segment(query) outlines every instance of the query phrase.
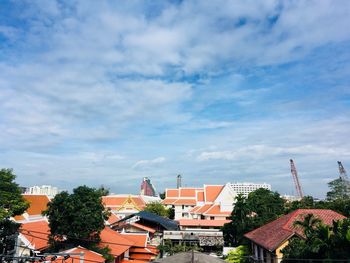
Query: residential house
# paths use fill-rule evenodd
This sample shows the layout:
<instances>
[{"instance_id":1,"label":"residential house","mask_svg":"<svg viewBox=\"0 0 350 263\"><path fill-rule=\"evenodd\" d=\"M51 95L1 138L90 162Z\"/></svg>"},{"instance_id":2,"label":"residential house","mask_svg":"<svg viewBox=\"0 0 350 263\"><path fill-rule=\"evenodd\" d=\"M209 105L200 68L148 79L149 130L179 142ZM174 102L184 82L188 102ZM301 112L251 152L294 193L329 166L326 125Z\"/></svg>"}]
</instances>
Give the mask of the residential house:
<instances>
[{"instance_id":1,"label":"residential house","mask_svg":"<svg viewBox=\"0 0 350 263\"><path fill-rule=\"evenodd\" d=\"M325 224L331 225L334 220L340 220L345 218L344 216L331 210L323 209L298 209L256 229L244 235L251 241L251 243L253 254L253 259L262 263L277 263L281 262L283 255L281 250L288 245L290 238L295 237L304 238L303 229L294 225L294 221L302 221L305 216L312 213L315 217L320 219Z\"/></svg>"}]
</instances>

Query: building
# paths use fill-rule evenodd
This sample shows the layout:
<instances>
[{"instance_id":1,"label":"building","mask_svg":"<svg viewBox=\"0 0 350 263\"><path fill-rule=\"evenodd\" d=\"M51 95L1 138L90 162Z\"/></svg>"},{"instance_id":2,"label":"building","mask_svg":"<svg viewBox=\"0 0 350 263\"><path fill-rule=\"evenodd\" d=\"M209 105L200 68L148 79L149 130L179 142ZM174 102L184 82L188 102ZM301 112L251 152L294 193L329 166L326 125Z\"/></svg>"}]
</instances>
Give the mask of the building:
<instances>
[{"instance_id":1,"label":"building","mask_svg":"<svg viewBox=\"0 0 350 263\"><path fill-rule=\"evenodd\" d=\"M174 189L165 189L166 196L162 203L168 207L173 207L175 211L175 219L187 219L210 220L227 220L232 211L237 195L241 193L246 196L251 192L260 188L271 189L270 184L236 183L228 183L224 185L205 185L199 188L193 187L181 187Z\"/></svg>"},{"instance_id":2,"label":"building","mask_svg":"<svg viewBox=\"0 0 350 263\"><path fill-rule=\"evenodd\" d=\"M156 192L155 188L151 182L149 178L145 177L144 177L142 182L141 184L141 188L140 195L148 196L152 196L154 197L158 196Z\"/></svg>"},{"instance_id":3,"label":"building","mask_svg":"<svg viewBox=\"0 0 350 263\"><path fill-rule=\"evenodd\" d=\"M40 186L33 186L26 189L25 194L28 195L46 195L52 198L57 194L60 192L58 188L53 186L47 185L44 185Z\"/></svg>"},{"instance_id":4,"label":"building","mask_svg":"<svg viewBox=\"0 0 350 263\"><path fill-rule=\"evenodd\" d=\"M105 207L110 209L112 213L121 218L137 213L145 208L146 204L152 202L159 202L161 199L158 197L149 196L141 195L120 194L118 195L113 195L103 196L102 199L103 203Z\"/></svg>"},{"instance_id":5,"label":"building","mask_svg":"<svg viewBox=\"0 0 350 263\"><path fill-rule=\"evenodd\" d=\"M202 253L198 252L181 252L168 257L155 260L154 263L190 263L194 262L207 263L227 263L227 261Z\"/></svg>"},{"instance_id":6,"label":"building","mask_svg":"<svg viewBox=\"0 0 350 263\"><path fill-rule=\"evenodd\" d=\"M261 188L271 190L271 185L269 184L264 183L260 184L252 183L231 183L231 188L239 194L243 194L243 196L248 197L248 195L249 193Z\"/></svg>"},{"instance_id":7,"label":"building","mask_svg":"<svg viewBox=\"0 0 350 263\"><path fill-rule=\"evenodd\" d=\"M303 228L293 226L295 221L302 221L305 216L312 213L315 217L320 219L325 224L331 225L334 220L340 220L345 218L344 216L331 210L323 209L298 209L277 219L254 230L244 235L250 240L253 253L252 257L256 262L267 263L280 263L283 257L281 250L288 245L289 239L295 236L300 238L304 238Z\"/></svg>"},{"instance_id":8,"label":"building","mask_svg":"<svg viewBox=\"0 0 350 263\"><path fill-rule=\"evenodd\" d=\"M43 211L47 209L47 205L50 201L50 198L46 195L22 194L23 198L28 202L29 202L29 208L21 215L16 216L14 217L15 221L22 223L22 222L40 220L38 219L43 219L44 217L42 214Z\"/></svg>"}]
</instances>

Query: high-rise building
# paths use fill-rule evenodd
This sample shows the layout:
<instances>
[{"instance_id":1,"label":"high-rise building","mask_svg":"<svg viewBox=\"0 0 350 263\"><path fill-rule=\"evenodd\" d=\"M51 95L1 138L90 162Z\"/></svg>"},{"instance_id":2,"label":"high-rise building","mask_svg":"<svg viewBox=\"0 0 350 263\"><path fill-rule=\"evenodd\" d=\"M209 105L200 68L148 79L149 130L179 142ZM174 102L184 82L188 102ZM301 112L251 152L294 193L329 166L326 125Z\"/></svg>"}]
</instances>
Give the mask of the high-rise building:
<instances>
[{"instance_id":1,"label":"high-rise building","mask_svg":"<svg viewBox=\"0 0 350 263\"><path fill-rule=\"evenodd\" d=\"M140 193L141 195L150 196L157 196L157 194L155 188L151 182L149 178L145 177L144 177L142 182L141 185L141 189Z\"/></svg>"},{"instance_id":2,"label":"high-rise building","mask_svg":"<svg viewBox=\"0 0 350 263\"><path fill-rule=\"evenodd\" d=\"M259 184L255 183L231 183L231 186L233 190L239 194L243 194L243 196L247 197L249 193L254 191L260 188L265 188L263 189L271 190L271 186L270 184L262 183Z\"/></svg>"},{"instance_id":3,"label":"high-rise building","mask_svg":"<svg viewBox=\"0 0 350 263\"><path fill-rule=\"evenodd\" d=\"M52 198L57 194L60 192L58 188L50 185L43 185L41 186L34 186L27 188L25 194L32 195L46 195Z\"/></svg>"}]
</instances>

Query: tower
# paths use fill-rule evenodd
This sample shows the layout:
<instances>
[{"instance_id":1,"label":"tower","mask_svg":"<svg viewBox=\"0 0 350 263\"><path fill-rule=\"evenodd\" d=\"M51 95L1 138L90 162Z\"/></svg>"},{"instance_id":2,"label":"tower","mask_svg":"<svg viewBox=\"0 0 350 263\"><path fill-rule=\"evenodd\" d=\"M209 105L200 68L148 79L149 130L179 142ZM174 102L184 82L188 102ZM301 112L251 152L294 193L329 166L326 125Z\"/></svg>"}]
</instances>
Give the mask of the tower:
<instances>
[{"instance_id":1,"label":"tower","mask_svg":"<svg viewBox=\"0 0 350 263\"><path fill-rule=\"evenodd\" d=\"M290 158L291 171L295 186L297 193L300 198L303 198L304 197L303 194L299 180L297 171L293 160L291 159Z\"/></svg>"},{"instance_id":2,"label":"tower","mask_svg":"<svg viewBox=\"0 0 350 263\"><path fill-rule=\"evenodd\" d=\"M180 174L178 175L177 176L177 189L179 189L182 185L182 178Z\"/></svg>"}]
</instances>

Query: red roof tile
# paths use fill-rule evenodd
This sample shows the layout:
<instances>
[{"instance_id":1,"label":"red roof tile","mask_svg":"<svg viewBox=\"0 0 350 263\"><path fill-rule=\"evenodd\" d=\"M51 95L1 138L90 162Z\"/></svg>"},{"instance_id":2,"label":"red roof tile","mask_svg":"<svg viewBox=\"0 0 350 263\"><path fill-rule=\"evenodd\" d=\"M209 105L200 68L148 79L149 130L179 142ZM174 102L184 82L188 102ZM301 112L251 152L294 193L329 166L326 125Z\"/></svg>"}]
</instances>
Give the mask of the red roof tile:
<instances>
[{"instance_id":1,"label":"red roof tile","mask_svg":"<svg viewBox=\"0 0 350 263\"><path fill-rule=\"evenodd\" d=\"M179 199L177 200L172 204L177 205L196 205L196 200L194 199Z\"/></svg>"},{"instance_id":2,"label":"red roof tile","mask_svg":"<svg viewBox=\"0 0 350 263\"><path fill-rule=\"evenodd\" d=\"M217 197L220 193L224 187L224 185L205 185L204 189L205 193L205 201L208 202L214 202Z\"/></svg>"},{"instance_id":3,"label":"red roof tile","mask_svg":"<svg viewBox=\"0 0 350 263\"><path fill-rule=\"evenodd\" d=\"M198 202L204 202L204 191L199 191L198 190L197 195L196 197Z\"/></svg>"},{"instance_id":4,"label":"red roof tile","mask_svg":"<svg viewBox=\"0 0 350 263\"><path fill-rule=\"evenodd\" d=\"M121 235L129 240L130 240L134 243L133 246L134 247L145 247L147 244L148 236L147 234L133 233L121 233Z\"/></svg>"},{"instance_id":5,"label":"red roof tile","mask_svg":"<svg viewBox=\"0 0 350 263\"><path fill-rule=\"evenodd\" d=\"M48 247L48 237L50 233L49 225L48 224L47 220L43 220L30 222L22 223L20 228L20 232L31 244L36 250L41 250Z\"/></svg>"},{"instance_id":6,"label":"red roof tile","mask_svg":"<svg viewBox=\"0 0 350 263\"><path fill-rule=\"evenodd\" d=\"M100 247L104 247L107 246L111 249L110 253L114 256L118 256L120 255L130 248L135 242L131 240L119 233L107 227L105 227L101 232L100 236L101 240Z\"/></svg>"},{"instance_id":7,"label":"red roof tile","mask_svg":"<svg viewBox=\"0 0 350 263\"><path fill-rule=\"evenodd\" d=\"M179 199L167 198L165 199L161 202L161 203L165 205L170 205L174 203L174 202L178 200Z\"/></svg>"},{"instance_id":8,"label":"red roof tile","mask_svg":"<svg viewBox=\"0 0 350 263\"><path fill-rule=\"evenodd\" d=\"M179 190L177 189L166 189L166 198L172 198L177 197L175 198L179 197Z\"/></svg>"},{"instance_id":9,"label":"red roof tile","mask_svg":"<svg viewBox=\"0 0 350 263\"><path fill-rule=\"evenodd\" d=\"M203 213L206 215L218 215L227 216L231 215L231 212L227 211L220 211L220 205L213 205L205 212Z\"/></svg>"},{"instance_id":10,"label":"red roof tile","mask_svg":"<svg viewBox=\"0 0 350 263\"><path fill-rule=\"evenodd\" d=\"M129 225L131 225L137 228L147 231L151 233L155 233L156 231L157 230L150 227L145 226L139 223L132 223Z\"/></svg>"},{"instance_id":11,"label":"red roof tile","mask_svg":"<svg viewBox=\"0 0 350 263\"><path fill-rule=\"evenodd\" d=\"M180 197L190 197L195 198L196 196L196 188L180 188Z\"/></svg>"},{"instance_id":12,"label":"red roof tile","mask_svg":"<svg viewBox=\"0 0 350 263\"><path fill-rule=\"evenodd\" d=\"M293 223L298 220L302 220L308 214L314 214L318 218L322 220L324 224L331 225L333 220L340 220L345 218L344 216L331 210L323 209L298 209L293 212L283 216L248 233L244 235L246 237L255 243L271 251L275 250L278 247L285 241L295 234L303 237L303 231L299 227L295 227Z\"/></svg>"},{"instance_id":13,"label":"red roof tile","mask_svg":"<svg viewBox=\"0 0 350 263\"><path fill-rule=\"evenodd\" d=\"M30 205L26 212L31 216L32 215L41 215L42 211L46 210L47 209L47 205L50 201L49 197L46 195L23 195L24 199L30 203Z\"/></svg>"},{"instance_id":14,"label":"red roof tile","mask_svg":"<svg viewBox=\"0 0 350 263\"><path fill-rule=\"evenodd\" d=\"M207 204L202 206L197 210L196 211L195 213L200 214L201 214L205 212L212 206L211 204Z\"/></svg>"}]
</instances>

